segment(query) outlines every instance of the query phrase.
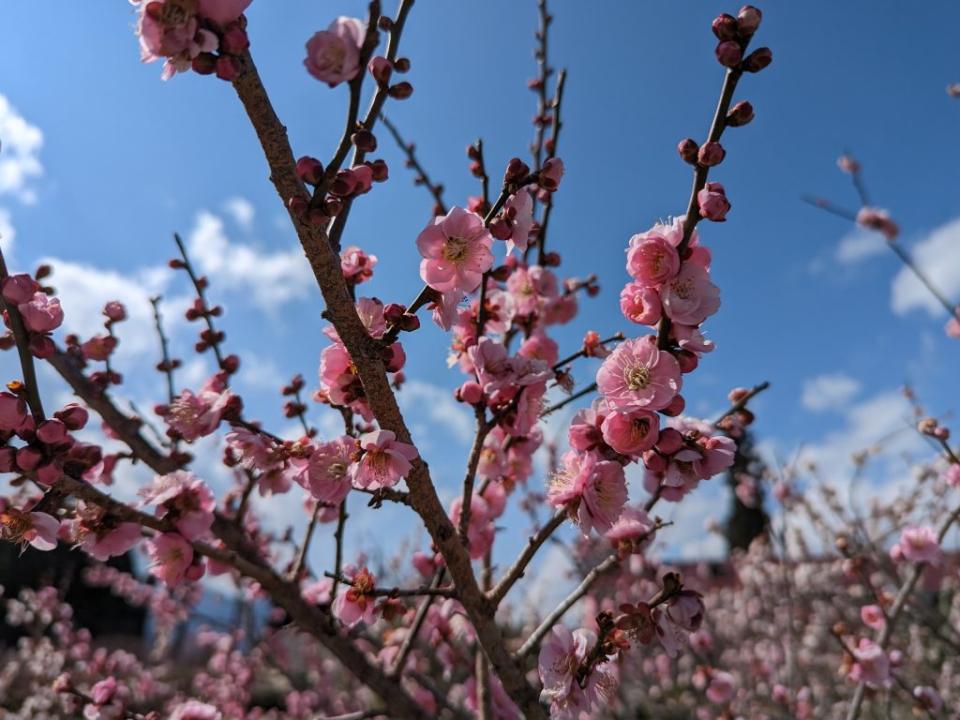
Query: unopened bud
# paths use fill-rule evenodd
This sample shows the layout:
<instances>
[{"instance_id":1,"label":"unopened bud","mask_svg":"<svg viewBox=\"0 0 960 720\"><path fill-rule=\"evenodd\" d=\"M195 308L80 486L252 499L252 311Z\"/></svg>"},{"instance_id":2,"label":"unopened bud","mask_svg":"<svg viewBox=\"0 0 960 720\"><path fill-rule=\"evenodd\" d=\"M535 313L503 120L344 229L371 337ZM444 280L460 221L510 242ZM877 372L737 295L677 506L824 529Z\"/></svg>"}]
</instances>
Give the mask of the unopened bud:
<instances>
[{"instance_id":1,"label":"unopened bud","mask_svg":"<svg viewBox=\"0 0 960 720\"><path fill-rule=\"evenodd\" d=\"M772 60L772 51L767 47L761 47L749 54L743 63L743 67L745 71L753 73L759 72L771 64Z\"/></svg>"},{"instance_id":2,"label":"unopened bud","mask_svg":"<svg viewBox=\"0 0 960 720\"><path fill-rule=\"evenodd\" d=\"M310 156L301 156L296 163L296 172L301 181L307 184L315 186L320 183L323 175L323 164L317 159Z\"/></svg>"},{"instance_id":3,"label":"unopened bud","mask_svg":"<svg viewBox=\"0 0 960 720\"><path fill-rule=\"evenodd\" d=\"M409 98L413 93L414 87L408 82L404 81L394 85L389 88L388 93L391 97L400 100Z\"/></svg>"},{"instance_id":4,"label":"unopened bud","mask_svg":"<svg viewBox=\"0 0 960 720\"><path fill-rule=\"evenodd\" d=\"M705 167L711 167L720 164L723 160L725 156L725 150L719 142L706 142L699 150L697 157L699 164Z\"/></svg>"},{"instance_id":5,"label":"unopened bud","mask_svg":"<svg viewBox=\"0 0 960 720\"><path fill-rule=\"evenodd\" d=\"M762 12L756 7L749 5L745 5L740 10L737 17L737 25L741 36L746 38L752 36L756 31L760 25L762 18Z\"/></svg>"},{"instance_id":6,"label":"unopened bud","mask_svg":"<svg viewBox=\"0 0 960 720\"><path fill-rule=\"evenodd\" d=\"M739 43L733 40L727 40L718 44L716 48L716 56L721 65L730 68L734 68L738 66L742 59L742 50Z\"/></svg>"},{"instance_id":7,"label":"unopened bud","mask_svg":"<svg viewBox=\"0 0 960 720\"><path fill-rule=\"evenodd\" d=\"M686 138L679 142L677 148L678 153L683 160L690 164L696 164L698 157L699 146L692 138Z\"/></svg>"},{"instance_id":8,"label":"unopened bud","mask_svg":"<svg viewBox=\"0 0 960 720\"><path fill-rule=\"evenodd\" d=\"M729 14L723 13L715 18L712 23L712 28L713 32L718 39L722 41L730 40L736 38L738 31L738 20Z\"/></svg>"},{"instance_id":9,"label":"unopened bud","mask_svg":"<svg viewBox=\"0 0 960 720\"><path fill-rule=\"evenodd\" d=\"M740 101L734 105L728 113L726 119L726 125L730 127L737 127L745 125L751 122L754 117L754 111L752 105L747 101Z\"/></svg>"}]
</instances>

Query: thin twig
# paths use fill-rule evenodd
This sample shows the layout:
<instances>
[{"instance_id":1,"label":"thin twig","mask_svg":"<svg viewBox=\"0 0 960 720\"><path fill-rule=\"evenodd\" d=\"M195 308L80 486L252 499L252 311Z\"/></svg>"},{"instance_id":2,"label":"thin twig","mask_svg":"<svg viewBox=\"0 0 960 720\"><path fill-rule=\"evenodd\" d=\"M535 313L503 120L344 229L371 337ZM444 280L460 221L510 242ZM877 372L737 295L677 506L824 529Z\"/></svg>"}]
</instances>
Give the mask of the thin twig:
<instances>
[{"instance_id":1,"label":"thin twig","mask_svg":"<svg viewBox=\"0 0 960 720\"><path fill-rule=\"evenodd\" d=\"M444 186L433 182L425 169L416 156L414 144L405 142L394 123L386 116L381 113L379 117L407 158L406 165L416 171L415 184L424 186L433 197L438 215L444 215L448 212L443 199Z\"/></svg>"}]
</instances>

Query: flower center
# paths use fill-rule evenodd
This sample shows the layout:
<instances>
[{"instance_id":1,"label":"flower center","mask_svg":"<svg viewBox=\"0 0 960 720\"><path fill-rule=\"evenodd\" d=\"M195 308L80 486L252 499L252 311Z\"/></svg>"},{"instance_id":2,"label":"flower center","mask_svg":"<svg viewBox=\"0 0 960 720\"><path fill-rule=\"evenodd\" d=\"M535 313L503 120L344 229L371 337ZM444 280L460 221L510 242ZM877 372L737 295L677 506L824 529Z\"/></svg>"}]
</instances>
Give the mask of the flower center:
<instances>
[{"instance_id":1,"label":"flower center","mask_svg":"<svg viewBox=\"0 0 960 720\"><path fill-rule=\"evenodd\" d=\"M459 237L449 237L444 245L443 254L444 259L450 262L457 263L461 261L466 257L469 245L467 239Z\"/></svg>"},{"instance_id":2,"label":"flower center","mask_svg":"<svg viewBox=\"0 0 960 720\"><path fill-rule=\"evenodd\" d=\"M348 467L343 462L337 461L330 464L328 468L328 474L335 479L342 479L345 475Z\"/></svg>"},{"instance_id":3,"label":"flower center","mask_svg":"<svg viewBox=\"0 0 960 720\"><path fill-rule=\"evenodd\" d=\"M629 390L634 391L645 389L649 385L651 377L650 371L645 365L635 365L626 370L624 375L624 379Z\"/></svg>"},{"instance_id":4,"label":"flower center","mask_svg":"<svg viewBox=\"0 0 960 720\"><path fill-rule=\"evenodd\" d=\"M32 522L27 514L14 510L9 510L0 514L0 535L9 539L18 540L32 527Z\"/></svg>"},{"instance_id":5,"label":"flower center","mask_svg":"<svg viewBox=\"0 0 960 720\"><path fill-rule=\"evenodd\" d=\"M672 283L672 289L678 297L685 300L689 298L691 294L691 283L678 280Z\"/></svg>"},{"instance_id":6,"label":"flower center","mask_svg":"<svg viewBox=\"0 0 960 720\"><path fill-rule=\"evenodd\" d=\"M631 431L634 438L639 439L645 438L650 429L650 421L646 418L637 418L632 423Z\"/></svg>"},{"instance_id":7,"label":"flower center","mask_svg":"<svg viewBox=\"0 0 960 720\"><path fill-rule=\"evenodd\" d=\"M196 0L169 0L161 7L159 21L164 27L171 28L184 26L196 13Z\"/></svg>"}]
</instances>

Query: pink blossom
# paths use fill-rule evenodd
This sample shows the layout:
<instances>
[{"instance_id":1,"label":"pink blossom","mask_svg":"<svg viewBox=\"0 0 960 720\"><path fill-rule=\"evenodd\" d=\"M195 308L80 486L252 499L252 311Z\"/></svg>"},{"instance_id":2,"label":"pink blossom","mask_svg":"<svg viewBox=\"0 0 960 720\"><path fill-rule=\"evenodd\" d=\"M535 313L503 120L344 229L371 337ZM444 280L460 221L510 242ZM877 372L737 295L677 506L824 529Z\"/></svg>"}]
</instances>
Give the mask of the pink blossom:
<instances>
[{"instance_id":1,"label":"pink blossom","mask_svg":"<svg viewBox=\"0 0 960 720\"><path fill-rule=\"evenodd\" d=\"M861 607L860 612L861 619L867 627L876 630L880 630L885 626L886 622L884 613L880 606L874 604Z\"/></svg>"},{"instance_id":2,"label":"pink blossom","mask_svg":"<svg viewBox=\"0 0 960 720\"><path fill-rule=\"evenodd\" d=\"M634 323L646 325L656 325L660 320L662 313L660 294L655 288L644 286L636 282L626 284L620 295L620 307L624 316Z\"/></svg>"},{"instance_id":3,"label":"pink blossom","mask_svg":"<svg viewBox=\"0 0 960 720\"><path fill-rule=\"evenodd\" d=\"M483 558L493 545L495 530L493 523L495 516L493 510L482 496L474 494L471 501L469 522L467 534L469 554L472 559L478 559ZM459 527L462 514L462 497L458 495L451 504L450 515L451 521L455 527Z\"/></svg>"},{"instance_id":4,"label":"pink blossom","mask_svg":"<svg viewBox=\"0 0 960 720\"><path fill-rule=\"evenodd\" d=\"M234 397L232 393L227 387L222 376L218 374L211 377L196 394L187 388L169 406L165 419L170 428L186 441L190 442L213 433L216 429Z\"/></svg>"},{"instance_id":5,"label":"pink blossom","mask_svg":"<svg viewBox=\"0 0 960 720\"><path fill-rule=\"evenodd\" d=\"M375 255L366 253L357 246L348 246L341 254L341 269L345 278L352 284L359 284L369 279L372 275L379 258Z\"/></svg>"},{"instance_id":6,"label":"pink blossom","mask_svg":"<svg viewBox=\"0 0 960 720\"><path fill-rule=\"evenodd\" d=\"M697 200L701 216L708 220L719 222L725 221L725 217L731 206L727 199L723 185L718 182L707 182L705 186L697 194Z\"/></svg>"},{"instance_id":7,"label":"pink blossom","mask_svg":"<svg viewBox=\"0 0 960 720\"><path fill-rule=\"evenodd\" d=\"M359 446L363 453L358 463L353 466L353 481L356 487L374 489L393 486L412 469L411 462L418 457L417 448L407 443L397 441L394 432L387 430L379 430L363 434L358 441Z\"/></svg>"},{"instance_id":8,"label":"pink blossom","mask_svg":"<svg viewBox=\"0 0 960 720\"><path fill-rule=\"evenodd\" d=\"M221 25L226 25L238 19L252 2L252 0L199 0L199 6L198 10L200 15L211 20Z\"/></svg>"},{"instance_id":9,"label":"pink blossom","mask_svg":"<svg viewBox=\"0 0 960 720\"><path fill-rule=\"evenodd\" d=\"M659 429L659 418L656 413L643 409L631 409L624 411L611 411L604 419L601 427L604 441L611 447L619 453L630 456L638 456L655 445L658 437Z\"/></svg>"},{"instance_id":10,"label":"pink blossom","mask_svg":"<svg viewBox=\"0 0 960 720\"><path fill-rule=\"evenodd\" d=\"M503 216L510 220L510 235L507 241L507 253L512 252L514 248L524 252L527 248L534 221L533 214L533 200L528 190L522 189L509 197L504 206Z\"/></svg>"},{"instance_id":11,"label":"pink blossom","mask_svg":"<svg viewBox=\"0 0 960 720\"><path fill-rule=\"evenodd\" d=\"M35 292L31 299L18 305L18 309L28 330L37 333L48 333L59 327L63 320L64 315L58 298L49 296L42 292Z\"/></svg>"},{"instance_id":12,"label":"pink blossom","mask_svg":"<svg viewBox=\"0 0 960 720\"><path fill-rule=\"evenodd\" d=\"M143 505L155 505L157 517L169 519L182 536L188 540L196 540L207 534L213 524L216 502L212 492L203 481L187 471L177 470L170 474L156 476L150 485L140 490Z\"/></svg>"},{"instance_id":13,"label":"pink blossom","mask_svg":"<svg viewBox=\"0 0 960 720\"><path fill-rule=\"evenodd\" d=\"M689 632L696 632L702 624L705 610L702 595L695 591L683 589L670 602L666 611L667 616L671 622Z\"/></svg>"},{"instance_id":14,"label":"pink blossom","mask_svg":"<svg viewBox=\"0 0 960 720\"><path fill-rule=\"evenodd\" d=\"M897 547L905 560L912 562L939 563L942 553L936 533L930 526L908 526L902 531L899 543L894 547Z\"/></svg>"},{"instance_id":15,"label":"pink blossom","mask_svg":"<svg viewBox=\"0 0 960 720\"><path fill-rule=\"evenodd\" d=\"M421 263L420 274L425 283L441 293L453 292L470 293L478 287L483 273L491 268L493 260L491 249L493 240L480 217L459 207L453 207L446 216L435 218L417 237L417 247L424 259Z\"/></svg>"},{"instance_id":16,"label":"pink blossom","mask_svg":"<svg viewBox=\"0 0 960 720\"><path fill-rule=\"evenodd\" d=\"M18 395L14 395L8 392L0 392L0 430L10 432L20 429L27 421L27 405L23 396Z\"/></svg>"},{"instance_id":17,"label":"pink blossom","mask_svg":"<svg viewBox=\"0 0 960 720\"><path fill-rule=\"evenodd\" d=\"M591 407L579 410L571 420L568 430L568 440L570 445L573 449L584 452L593 449L604 443L601 427L606 412L602 405L599 401L595 401Z\"/></svg>"},{"instance_id":18,"label":"pink blossom","mask_svg":"<svg viewBox=\"0 0 960 720\"><path fill-rule=\"evenodd\" d=\"M723 671L713 670L710 675L710 682L707 688L706 693L707 698L712 702L716 704L724 704L728 702L733 698L735 686L735 681L733 676L729 673Z\"/></svg>"},{"instance_id":19,"label":"pink blossom","mask_svg":"<svg viewBox=\"0 0 960 720\"><path fill-rule=\"evenodd\" d=\"M141 59L145 62L151 62L166 57L162 78L167 80L176 73L190 69L192 60L202 52L214 52L218 46L217 36L208 30L200 28L195 10L196 4L191 0L138 0L142 10L137 27L141 50ZM224 0L211 0L216 4Z\"/></svg>"},{"instance_id":20,"label":"pink blossom","mask_svg":"<svg viewBox=\"0 0 960 720\"><path fill-rule=\"evenodd\" d=\"M195 700L187 700L174 708L169 717L169 720L221 720L222 714L212 705Z\"/></svg>"},{"instance_id":21,"label":"pink blossom","mask_svg":"<svg viewBox=\"0 0 960 720\"><path fill-rule=\"evenodd\" d=\"M895 240L899 233L899 227L892 219L887 211L879 208L863 207L858 212L856 218L856 223L862 227L878 231L882 233L889 242Z\"/></svg>"},{"instance_id":22,"label":"pink blossom","mask_svg":"<svg viewBox=\"0 0 960 720\"><path fill-rule=\"evenodd\" d=\"M345 498L351 487L350 466L357 451L357 442L349 436L342 436L336 440L318 444L309 458L305 485L315 499L321 502L337 505Z\"/></svg>"},{"instance_id":23,"label":"pink blossom","mask_svg":"<svg viewBox=\"0 0 960 720\"><path fill-rule=\"evenodd\" d=\"M579 720L583 717L590 717L589 711L599 702L611 700L617 684L616 676L609 662L600 663L594 667L583 688L578 681L578 671L596 642L596 635L589 630L579 629L572 632L562 625L557 625L545 641L541 649L538 660L538 669L543 687L539 700L550 703L550 717L554 720Z\"/></svg>"},{"instance_id":24,"label":"pink blossom","mask_svg":"<svg viewBox=\"0 0 960 720\"><path fill-rule=\"evenodd\" d=\"M177 533L161 533L147 542L147 551L151 561L149 569L150 574L158 578L171 587L178 585L186 578L193 562L194 556L193 548L184 537Z\"/></svg>"},{"instance_id":25,"label":"pink blossom","mask_svg":"<svg viewBox=\"0 0 960 720\"><path fill-rule=\"evenodd\" d=\"M678 275L661 287L661 300L664 313L673 321L680 324L692 326L698 325L720 308L719 288L710 281L709 273L698 264L688 262L683 265Z\"/></svg>"},{"instance_id":26,"label":"pink blossom","mask_svg":"<svg viewBox=\"0 0 960 720\"><path fill-rule=\"evenodd\" d=\"M7 276L2 282L2 297L7 303L19 306L20 304L28 302L41 288L31 275L24 273Z\"/></svg>"},{"instance_id":27,"label":"pink blossom","mask_svg":"<svg viewBox=\"0 0 960 720\"><path fill-rule=\"evenodd\" d=\"M81 548L96 560L105 561L111 557L120 556L126 553L140 541L142 533L140 526L136 523L127 522L114 525L107 525L81 532Z\"/></svg>"},{"instance_id":28,"label":"pink blossom","mask_svg":"<svg viewBox=\"0 0 960 720\"><path fill-rule=\"evenodd\" d=\"M518 350L517 355L520 357L539 361L548 366L556 364L559 358L559 348L557 343L553 339L542 333L534 333L523 342Z\"/></svg>"},{"instance_id":29,"label":"pink blossom","mask_svg":"<svg viewBox=\"0 0 960 720\"><path fill-rule=\"evenodd\" d=\"M681 263L676 247L659 231L666 226L658 225L649 231L633 236L629 244L627 258L627 271L641 287L656 287L673 278L680 269Z\"/></svg>"},{"instance_id":30,"label":"pink blossom","mask_svg":"<svg viewBox=\"0 0 960 720\"><path fill-rule=\"evenodd\" d=\"M360 50L366 30L364 23L359 19L340 16L331 23L326 30L315 33L306 44L307 56L303 63L310 74L317 79L333 87L343 82L351 81L361 71L360 62Z\"/></svg>"},{"instance_id":31,"label":"pink blossom","mask_svg":"<svg viewBox=\"0 0 960 720\"><path fill-rule=\"evenodd\" d=\"M951 487L960 487L960 464L954 463L947 467L943 474L944 481Z\"/></svg>"},{"instance_id":32,"label":"pink blossom","mask_svg":"<svg viewBox=\"0 0 960 720\"><path fill-rule=\"evenodd\" d=\"M48 551L56 548L60 523L54 516L41 512L25 512L13 507L4 508L0 504L0 539L27 544L41 551Z\"/></svg>"},{"instance_id":33,"label":"pink blossom","mask_svg":"<svg viewBox=\"0 0 960 720\"><path fill-rule=\"evenodd\" d=\"M358 570L347 566L343 572L349 583L346 588L341 589L332 606L333 612L343 625L350 628L362 621L367 624L372 624L375 619L375 597L370 594L375 588L375 577L364 567Z\"/></svg>"},{"instance_id":34,"label":"pink blossom","mask_svg":"<svg viewBox=\"0 0 960 720\"><path fill-rule=\"evenodd\" d=\"M644 408L650 410L658 410L667 406L680 390L682 383L680 369L676 360L669 352L662 352L657 348L655 336L625 340L605 359L597 374L598 387L608 405L613 409Z\"/></svg>"},{"instance_id":35,"label":"pink blossom","mask_svg":"<svg viewBox=\"0 0 960 720\"><path fill-rule=\"evenodd\" d=\"M551 478L547 501L554 507L567 507L574 521L586 536L592 528L601 534L610 529L620 516L627 499L627 491L623 468L619 463L600 459L594 451L581 454L572 451L564 454L563 467Z\"/></svg>"},{"instance_id":36,"label":"pink blossom","mask_svg":"<svg viewBox=\"0 0 960 720\"><path fill-rule=\"evenodd\" d=\"M330 603L333 583L333 579L325 577L303 586L301 593L302 597L309 603L317 605L326 605Z\"/></svg>"},{"instance_id":37,"label":"pink blossom","mask_svg":"<svg viewBox=\"0 0 960 720\"><path fill-rule=\"evenodd\" d=\"M960 318L956 317L952 317L946 324L945 329L947 336L956 339L960 339Z\"/></svg>"},{"instance_id":38,"label":"pink blossom","mask_svg":"<svg viewBox=\"0 0 960 720\"><path fill-rule=\"evenodd\" d=\"M539 185L544 189L553 192L558 188L564 173L564 162L559 158L554 157L546 160L541 169L539 179Z\"/></svg>"},{"instance_id":39,"label":"pink blossom","mask_svg":"<svg viewBox=\"0 0 960 720\"><path fill-rule=\"evenodd\" d=\"M888 686L890 682L890 660L882 648L871 640L865 638L860 640L857 648L853 651L854 661L849 673L850 679L857 683L862 682L875 689Z\"/></svg>"},{"instance_id":40,"label":"pink blossom","mask_svg":"<svg viewBox=\"0 0 960 720\"><path fill-rule=\"evenodd\" d=\"M630 554L642 553L653 541L655 537L655 524L644 510L630 506L626 506L617 520L605 534L606 538L623 558Z\"/></svg>"},{"instance_id":41,"label":"pink blossom","mask_svg":"<svg viewBox=\"0 0 960 720\"><path fill-rule=\"evenodd\" d=\"M330 401L333 405L347 406L357 399L363 392L359 379L357 368L344 345L340 342L336 342L325 348L321 354L320 372L320 382Z\"/></svg>"}]
</instances>

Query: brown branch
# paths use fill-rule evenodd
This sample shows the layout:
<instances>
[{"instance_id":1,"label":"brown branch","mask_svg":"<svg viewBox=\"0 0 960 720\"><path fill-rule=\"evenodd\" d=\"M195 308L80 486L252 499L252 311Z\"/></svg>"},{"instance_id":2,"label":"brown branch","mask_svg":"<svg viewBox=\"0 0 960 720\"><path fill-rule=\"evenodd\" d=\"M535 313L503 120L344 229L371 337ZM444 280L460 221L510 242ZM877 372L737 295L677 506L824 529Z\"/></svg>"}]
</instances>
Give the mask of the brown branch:
<instances>
[{"instance_id":1,"label":"brown branch","mask_svg":"<svg viewBox=\"0 0 960 720\"><path fill-rule=\"evenodd\" d=\"M461 541L468 547L468 535L473 493L476 475L486 438L493 427L493 423L485 419L486 409L478 405L475 409L477 428L473 444L468 457L467 469L462 486L462 495L458 531Z\"/></svg>"},{"instance_id":2,"label":"brown branch","mask_svg":"<svg viewBox=\"0 0 960 720\"><path fill-rule=\"evenodd\" d=\"M35 422L38 425L45 420L42 402L40 397L33 358L29 345L29 334L24 324L21 314L16 306L6 302L0 295L0 306L6 310L10 326L13 333L19 357L28 404ZM0 250L0 283L9 276L4 256Z\"/></svg>"},{"instance_id":3,"label":"brown branch","mask_svg":"<svg viewBox=\"0 0 960 720\"><path fill-rule=\"evenodd\" d=\"M713 421L712 426L717 427L723 419L736 413L745 408L751 399L768 389L770 385L769 381L763 381L752 388L741 398L734 403L725 411Z\"/></svg>"},{"instance_id":4,"label":"brown branch","mask_svg":"<svg viewBox=\"0 0 960 720\"><path fill-rule=\"evenodd\" d=\"M166 379L168 402L172 403L176 396L173 373L174 365L169 353L169 342L162 325L162 319L159 308L162 296L155 296L150 298L150 302L153 309L153 314L155 329L160 342L162 360L160 364L161 370L164 374Z\"/></svg>"},{"instance_id":5,"label":"brown branch","mask_svg":"<svg viewBox=\"0 0 960 720\"><path fill-rule=\"evenodd\" d=\"M307 557L316 526L318 522L319 514L324 509L320 503L316 503L309 522L302 542L299 548L289 576L290 581L299 581L303 576L306 567ZM331 597L335 597L335 588L331 593ZM339 574L339 566L337 566L337 571Z\"/></svg>"},{"instance_id":6,"label":"brown branch","mask_svg":"<svg viewBox=\"0 0 960 720\"><path fill-rule=\"evenodd\" d=\"M174 232L174 239L182 257L183 267L189 277L202 306L203 312L202 316L210 334L212 342L208 343L214 353L219 369L226 370L224 360L219 347L218 333L208 312L209 308L205 293L205 284L197 274L190 260L185 246L179 234Z\"/></svg>"},{"instance_id":7,"label":"brown branch","mask_svg":"<svg viewBox=\"0 0 960 720\"><path fill-rule=\"evenodd\" d=\"M341 577L343 562L343 547L345 526L348 516L346 509L346 498L344 498L339 509L337 527L334 534L335 544L334 572L335 576L331 591L331 598L335 598L338 587L339 579Z\"/></svg>"},{"instance_id":8,"label":"brown branch","mask_svg":"<svg viewBox=\"0 0 960 720\"><path fill-rule=\"evenodd\" d=\"M420 516L435 545L442 555L483 648L509 696L531 717L540 720L546 717L534 690L525 679L507 650L499 627L474 575L471 562L437 495L426 463L418 457L406 479L411 505ZM357 368L366 398L381 428L394 432L400 442L411 442L411 437L384 369L380 343L370 337L358 316L340 268L340 260L322 229L311 226L291 214L291 219L326 303L326 311ZM306 192L295 171L294 160L283 124L276 115L248 50L242 58L242 69L232 83L250 119L267 159L271 179L284 205L293 197L306 198Z\"/></svg>"},{"instance_id":9,"label":"brown branch","mask_svg":"<svg viewBox=\"0 0 960 720\"><path fill-rule=\"evenodd\" d=\"M428 595L423 600L419 606L413 622L404 639L393 665L387 674L391 677L398 677L402 675L407 659L415 644L418 635L426 619L430 607L434 601L436 596ZM436 571L430 585L431 588L439 588L442 584L446 575L444 567Z\"/></svg>"},{"instance_id":10,"label":"brown branch","mask_svg":"<svg viewBox=\"0 0 960 720\"><path fill-rule=\"evenodd\" d=\"M442 597L447 598L456 597L456 589L452 587L436 587L432 585L416 588L385 588L381 587L363 591L364 595L379 597L397 598L406 597ZM324 575L346 585L353 587L353 583L349 578L325 571Z\"/></svg>"},{"instance_id":11,"label":"brown branch","mask_svg":"<svg viewBox=\"0 0 960 720\"><path fill-rule=\"evenodd\" d=\"M517 581L524 576L526 568L540 548L563 523L570 516L565 508L560 508L553 516L538 532L529 538L527 545L502 578L488 595L492 603L497 607Z\"/></svg>"},{"instance_id":12,"label":"brown branch","mask_svg":"<svg viewBox=\"0 0 960 720\"><path fill-rule=\"evenodd\" d=\"M582 347L580 350L564 358L553 365L552 370L556 373L566 365L581 357L587 356L588 351ZM623 332L618 332L609 337L599 341L599 346L604 346L612 342L621 341L625 338Z\"/></svg>"},{"instance_id":13,"label":"brown branch","mask_svg":"<svg viewBox=\"0 0 960 720\"><path fill-rule=\"evenodd\" d=\"M694 170L693 183L684 220L682 239L677 249L681 259L688 246L694 230L701 218L697 195L705 186L710 168L697 163ZM726 119L735 89L743 71L739 67L727 69L716 109L706 142L719 142L726 125ZM669 348L670 342L671 320L664 314L658 329L658 348L663 349Z\"/></svg>"},{"instance_id":14,"label":"brown branch","mask_svg":"<svg viewBox=\"0 0 960 720\"><path fill-rule=\"evenodd\" d=\"M566 72L564 68L558 75L556 90L552 103L553 111L553 125L551 139L547 154L548 160L556 157L556 149L560 130L562 125L560 112L566 79ZM546 261L545 241L553 206L553 195L551 194L549 199L545 204L537 235L537 248L538 264L542 266Z\"/></svg>"},{"instance_id":15,"label":"brown branch","mask_svg":"<svg viewBox=\"0 0 960 720\"><path fill-rule=\"evenodd\" d=\"M596 391L598 387L595 381L575 393L566 398L543 410L540 414L541 418L545 417L573 402Z\"/></svg>"}]
</instances>

